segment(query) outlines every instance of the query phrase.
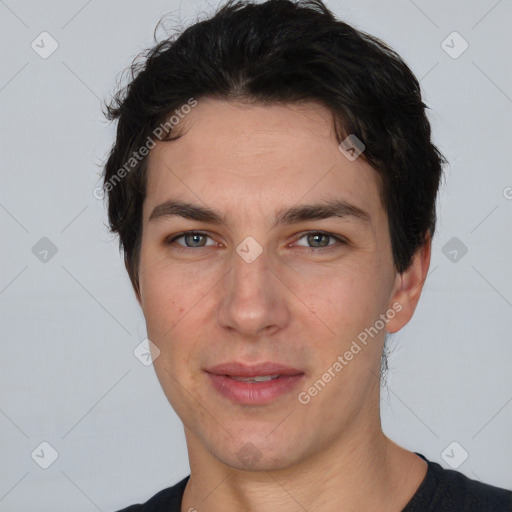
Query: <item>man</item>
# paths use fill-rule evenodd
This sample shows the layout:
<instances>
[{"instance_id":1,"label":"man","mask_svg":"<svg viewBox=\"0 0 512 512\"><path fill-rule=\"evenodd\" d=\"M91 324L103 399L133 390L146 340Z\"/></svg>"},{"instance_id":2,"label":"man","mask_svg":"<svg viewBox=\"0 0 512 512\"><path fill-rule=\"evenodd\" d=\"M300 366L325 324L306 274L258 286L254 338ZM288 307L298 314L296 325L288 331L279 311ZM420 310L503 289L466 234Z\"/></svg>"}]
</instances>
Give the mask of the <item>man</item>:
<instances>
[{"instance_id":1,"label":"man","mask_svg":"<svg viewBox=\"0 0 512 512\"><path fill-rule=\"evenodd\" d=\"M184 424L191 471L190 477L125 511L331 511L430 512L511 510L512 492L470 480L399 446L382 433L379 409L379 373L386 334L400 330L412 318L428 271L437 192L444 159L432 142L418 81L397 54L380 41L337 20L319 0L299 3L271 0L264 3L229 2L214 17L189 27L176 39L162 42L149 52L143 65L135 67L132 81L109 108L109 117L118 121L117 138L105 168L104 181L111 229L119 235L132 285L145 316L155 370L166 397Z\"/></svg>"}]
</instances>

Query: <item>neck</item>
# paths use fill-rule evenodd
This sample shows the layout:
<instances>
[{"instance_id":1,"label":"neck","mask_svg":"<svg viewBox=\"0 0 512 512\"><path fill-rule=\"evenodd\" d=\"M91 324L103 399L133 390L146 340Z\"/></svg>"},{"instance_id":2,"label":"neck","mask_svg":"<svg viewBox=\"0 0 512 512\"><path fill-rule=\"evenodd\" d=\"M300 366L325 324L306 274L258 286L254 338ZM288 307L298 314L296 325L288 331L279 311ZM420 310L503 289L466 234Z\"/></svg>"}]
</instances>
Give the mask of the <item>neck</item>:
<instances>
[{"instance_id":1,"label":"neck","mask_svg":"<svg viewBox=\"0 0 512 512\"><path fill-rule=\"evenodd\" d=\"M412 497L424 478L427 466L423 460L392 442L381 432L380 423L373 430L367 426L355 431L348 437L340 438L318 450L311 456L292 466L266 471L252 471L236 469L221 462L205 449L191 431L185 430L190 461L191 475L184 494L181 511L213 512L220 510L227 512L246 510L257 512L278 509L282 512L337 510L345 512L359 512L367 510L378 510L382 512L399 512Z\"/></svg>"}]
</instances>

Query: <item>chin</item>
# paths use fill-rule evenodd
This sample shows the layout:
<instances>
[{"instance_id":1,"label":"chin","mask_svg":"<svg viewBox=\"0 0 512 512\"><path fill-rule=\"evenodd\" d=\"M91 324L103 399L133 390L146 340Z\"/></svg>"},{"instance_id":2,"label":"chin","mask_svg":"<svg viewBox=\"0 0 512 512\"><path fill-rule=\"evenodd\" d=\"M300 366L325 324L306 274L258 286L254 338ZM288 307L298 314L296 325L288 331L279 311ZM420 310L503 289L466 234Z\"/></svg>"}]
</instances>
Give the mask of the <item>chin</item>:
<instances>
[{"instance_id":1,"label":"chin","mask_svg":"<svg viewBox=\"0 0 512 512\"><path fill-rule=\"evenodd\" d=\"M275 443L269 442L265 434L259 442L251 435L251 440L232 443L221 453L216 453L219 445L216 445L217 450L212 450L212 454L226 465L241 471L250 471L254 472L273 471L286 469L294 465L298 457L297 448L291 443L289 446L281 440L275 440Z\"/></svg>"}]
</instances>

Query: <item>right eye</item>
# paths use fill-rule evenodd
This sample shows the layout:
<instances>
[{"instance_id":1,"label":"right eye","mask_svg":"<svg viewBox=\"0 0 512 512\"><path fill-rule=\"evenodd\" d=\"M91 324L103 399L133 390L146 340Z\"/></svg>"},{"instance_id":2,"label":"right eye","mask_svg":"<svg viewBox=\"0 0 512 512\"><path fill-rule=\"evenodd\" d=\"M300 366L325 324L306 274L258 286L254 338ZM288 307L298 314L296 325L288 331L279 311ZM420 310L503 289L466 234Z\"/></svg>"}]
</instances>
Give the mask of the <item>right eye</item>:
<instances>
[{"instance_id":1,"label":"right eye","mask_svg":"<svg viewBox=\"0 0 512 512\"><path fill-rule=\"evenodd\" d=\"M184 248L199 248L204 247L208 245L215 245L215 243L212 239L212 243L207 244L205 239L210 238L206 233L195 231L187 231L174 236L166 240L166 245L171 245L175 243L179 240L183 240L184 244L180 243L176 244Z\"/></svg>"}]
</instances>

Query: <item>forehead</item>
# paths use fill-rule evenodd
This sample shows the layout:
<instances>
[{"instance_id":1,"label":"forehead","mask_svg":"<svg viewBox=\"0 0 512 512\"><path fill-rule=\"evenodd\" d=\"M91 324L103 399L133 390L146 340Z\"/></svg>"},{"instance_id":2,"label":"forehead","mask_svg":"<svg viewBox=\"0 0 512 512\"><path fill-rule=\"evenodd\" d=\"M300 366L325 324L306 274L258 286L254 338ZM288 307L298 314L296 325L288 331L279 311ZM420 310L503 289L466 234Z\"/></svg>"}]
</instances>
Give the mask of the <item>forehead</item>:
<instances>
[{"instance_id":1,"label":"forehead","mask_svg":"<svg viewBox=\"0 0 512 512\"><path fill-rule=\"evenodd\" d=\"M205 98L176 124L174 134L181 134L178 139L167 142L158 142L148 157L148 174L144 218L146 222L153 207L171 198L199 202L226 213L251 209L267 212L279 210L282 206L317 200L332 200L341 199L367 211L372 215L378 215L381 208L379 189L379 177L376 171L361 158L351 161L339 150L335 132L333 114L325 107L317 103L261 105Z\"/></svg>"}]
</instances>

